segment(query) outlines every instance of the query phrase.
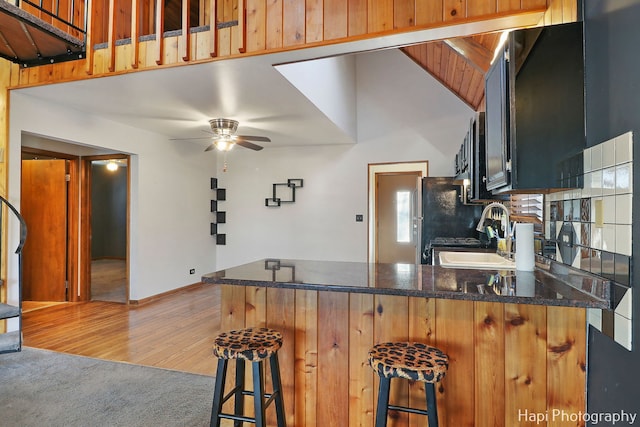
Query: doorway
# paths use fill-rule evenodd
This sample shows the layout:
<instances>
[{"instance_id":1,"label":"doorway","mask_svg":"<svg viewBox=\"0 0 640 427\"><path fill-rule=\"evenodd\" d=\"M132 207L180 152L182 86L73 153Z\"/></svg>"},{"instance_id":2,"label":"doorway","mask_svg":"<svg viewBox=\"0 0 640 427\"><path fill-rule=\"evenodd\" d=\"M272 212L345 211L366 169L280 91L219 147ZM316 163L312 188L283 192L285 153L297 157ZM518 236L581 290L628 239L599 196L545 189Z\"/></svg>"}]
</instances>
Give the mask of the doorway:
<instances>
[{"instance_id":1,"label":"doorway","mask_svg":"<svg viewBox=\"0 0 640 427\"><path fill-rule=\"evenodd\" d=\"M35 149L23 148L21 166L21 211L28 226L28 236L23 252L23 297L24 301L53 302L78 301L76 292L78 247L77 243L78 213L78 174L79 159L75 156Z\"/></svg>"},{"instance_id":2,"label":"doorway","mask_svg":"<svg viewBox=\"0 0 640 427\"><path fill-rule=\"evenodd\" d=\"M84 275L91 301L102 301L128 303L129 298L128 249L129 160L127 155L108 156L94 156L83 158L83 192L82 233L89 238L83 240L83 253L88 262L84 264Z\"/></svg>"},{"instance_id":3,"label":"doorway","mask_svg":"<svg viewBox=\"0 0 640 427\"><path fill-rule=\"evenodd\" d=\"M420 244L422 213L421 190L421 178L427 177L428 163L424 162L373 164L369 165L369 263L395 263L420 264Z\"/></svg>"}]
</instances>

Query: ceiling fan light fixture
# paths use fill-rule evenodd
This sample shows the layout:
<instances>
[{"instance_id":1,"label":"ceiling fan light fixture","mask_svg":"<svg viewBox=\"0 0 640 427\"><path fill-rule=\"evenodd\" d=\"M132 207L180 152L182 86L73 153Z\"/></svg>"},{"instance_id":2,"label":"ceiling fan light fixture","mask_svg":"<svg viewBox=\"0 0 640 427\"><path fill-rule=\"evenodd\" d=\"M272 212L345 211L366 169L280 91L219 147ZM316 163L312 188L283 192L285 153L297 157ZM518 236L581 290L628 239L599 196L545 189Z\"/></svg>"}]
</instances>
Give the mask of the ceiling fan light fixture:
<instances>
[{"instance_id":1,"label":"ceiling fan light fixture","mask_svg":"<svg viewBox=\"0 0 640 427\"><path fill-rule=\"evenodd\" d=\"M213 142L217 150L225 152L231 150L235 144L232 140L227 138L217 140Z\"/></svg>"},{"instance_id":2,"label":"ceiling fan light fixture","mask_svg":"<svg viewBox=\"0 0 640 427\"><path fill-rule=\"evenodd\" d=\"M237 129L239 122L235 120L229 119L219 118L209 120L209 123L213 132L219 135L231 135L235 133Z\"/></svg>"}]
</instances>

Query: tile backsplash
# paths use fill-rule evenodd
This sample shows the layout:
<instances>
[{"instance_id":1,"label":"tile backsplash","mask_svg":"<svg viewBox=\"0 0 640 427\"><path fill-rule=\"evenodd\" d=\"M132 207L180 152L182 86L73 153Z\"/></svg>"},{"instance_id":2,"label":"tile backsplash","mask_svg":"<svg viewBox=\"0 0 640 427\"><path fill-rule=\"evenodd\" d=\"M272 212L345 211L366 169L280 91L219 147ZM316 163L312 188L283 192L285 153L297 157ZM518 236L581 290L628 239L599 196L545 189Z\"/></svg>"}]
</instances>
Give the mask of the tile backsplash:
<instances>
[{"instance_id":1,"label":"tile backsplash","mask_svg":"<svg viewBox=\"0 0 640 427\"><path fill-rule=\"evenodd\" d=\"M558 261L609 279L613 282L613 306L616 311L589 310L588 318L590 323L625 347L631 350L631 284L632 240L633 156L633 134L629 132L583 151L583 188L545 195L545 238L550 242L555 242L555 253L549 254Z\"/></svg>"}]
</instances>

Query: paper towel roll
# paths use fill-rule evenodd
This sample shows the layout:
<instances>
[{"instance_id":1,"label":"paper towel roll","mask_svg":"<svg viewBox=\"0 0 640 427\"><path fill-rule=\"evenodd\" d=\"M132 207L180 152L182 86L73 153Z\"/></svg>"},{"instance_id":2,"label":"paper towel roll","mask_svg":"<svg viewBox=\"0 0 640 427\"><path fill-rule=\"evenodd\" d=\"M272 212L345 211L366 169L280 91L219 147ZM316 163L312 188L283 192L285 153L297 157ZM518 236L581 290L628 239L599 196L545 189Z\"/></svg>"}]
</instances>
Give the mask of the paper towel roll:
<instances>
[{"instance_id":1,"label":"paper towel roll","mask_svg":"<svg viewBox=\"0 0 640 427\"><path fill-rule=\"evenodd\" d=\"M535 297L535 273L528 271L516 270L516 287L515 292L516 296L531 297Z\"/></svg>"},{"instance_id":2,"label":"paper towel roll","mask_svg":"<svg viewBox=\"0 0 640 427\"><path fill-rule=\"evenodd\" d=\"M533 271L535 266L534 244L533 231L533 224L529 223L516 223L515 230L515 242L516 250L515 254L516 270L525 271Z\"/></svg>"}]
</instances>

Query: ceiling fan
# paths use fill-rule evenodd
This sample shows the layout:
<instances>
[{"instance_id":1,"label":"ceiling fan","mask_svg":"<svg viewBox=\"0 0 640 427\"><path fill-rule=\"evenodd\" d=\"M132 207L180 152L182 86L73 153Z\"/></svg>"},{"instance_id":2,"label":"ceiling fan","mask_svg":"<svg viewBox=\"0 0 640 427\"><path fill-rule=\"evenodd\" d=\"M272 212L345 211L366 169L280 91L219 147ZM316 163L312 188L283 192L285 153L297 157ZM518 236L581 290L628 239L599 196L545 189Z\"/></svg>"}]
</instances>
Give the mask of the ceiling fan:
<instances>
[{"instance_id":1,"label":"ceiling fan","mask_svg":"<svg viewBox=\"0 0 640 427\"><path fill-rule=\"evenodd\" d=\"M212 141L211 145L207 147L205 151L210 151L214 149L221 151L229 151L236 145L253 150L258 151L263 149L263 147L252 142L270 142L271 140L267 137L261 136L239 135L235 134L239 123L235 120L219 118L209 120L212 132Z\"/></svg>"}]
</instances>

